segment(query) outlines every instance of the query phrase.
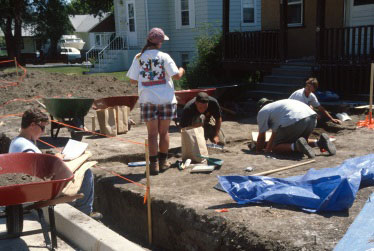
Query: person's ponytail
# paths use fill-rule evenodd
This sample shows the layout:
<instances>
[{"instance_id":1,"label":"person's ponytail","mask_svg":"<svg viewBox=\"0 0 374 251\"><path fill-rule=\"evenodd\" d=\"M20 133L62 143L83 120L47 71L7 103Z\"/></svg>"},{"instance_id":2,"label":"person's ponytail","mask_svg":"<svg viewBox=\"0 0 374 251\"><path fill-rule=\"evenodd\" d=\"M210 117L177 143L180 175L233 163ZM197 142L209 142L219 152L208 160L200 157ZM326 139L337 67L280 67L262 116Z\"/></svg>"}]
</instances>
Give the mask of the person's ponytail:
<instances>
[{"instance_id":1,"label":"person's ponytail","mask_svg":"<svg viewBox=\"0 0 374 251\"><path fill-rule=\"evenodd\" d=\"M139 59L142 54L150 47L153 47L157 45L153 43L148 40L147 41L147 42L139 54L136 55L136 58Z\"/></svg>"}]
</instances>

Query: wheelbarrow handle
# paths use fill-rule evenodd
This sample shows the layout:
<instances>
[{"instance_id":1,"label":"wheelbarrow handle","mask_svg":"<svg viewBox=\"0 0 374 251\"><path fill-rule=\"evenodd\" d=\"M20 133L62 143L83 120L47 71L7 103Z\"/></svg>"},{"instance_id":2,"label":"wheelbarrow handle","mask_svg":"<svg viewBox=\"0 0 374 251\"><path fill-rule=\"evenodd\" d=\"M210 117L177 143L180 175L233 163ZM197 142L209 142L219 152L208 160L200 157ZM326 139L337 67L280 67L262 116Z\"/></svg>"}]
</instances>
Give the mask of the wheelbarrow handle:
<instances>
[{"instance_id":1,"label":"wheelbarrow handle","mask_svg":"<svg viewBox=\"0 0 374 251\"><path fill-rule=\"evenodd\" d=\"M72 195L73 196L67 195L65 195L51 200L35 202L35 203L24 208L27 210L36 209L48 206L53 205L64 203L71 202L77 199L83 198L84 196L81 192L80 194Z\"/></svg>"}]
</instances>

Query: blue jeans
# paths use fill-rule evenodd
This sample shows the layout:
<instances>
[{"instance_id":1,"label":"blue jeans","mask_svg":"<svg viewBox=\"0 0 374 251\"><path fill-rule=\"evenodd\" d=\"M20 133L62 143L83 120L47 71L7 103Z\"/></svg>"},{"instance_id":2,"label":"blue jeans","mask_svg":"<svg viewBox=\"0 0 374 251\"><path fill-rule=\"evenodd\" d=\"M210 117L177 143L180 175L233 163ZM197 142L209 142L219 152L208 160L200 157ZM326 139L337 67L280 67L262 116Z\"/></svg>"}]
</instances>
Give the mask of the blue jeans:
<instances>
[{"instance_id":1,"label":"blue jeans","mask_svg":"<svg viewBox=\"0 0 374 251\"><path fill-rule=\"evenodd\" d=\"M93 211L94 191L94 180L92 171L89 169L85 172L82 184L78 193L83 193L84 197L73 202L68 204L73 206L82 212L88 215Z\"/></svg>"}]
</instances>

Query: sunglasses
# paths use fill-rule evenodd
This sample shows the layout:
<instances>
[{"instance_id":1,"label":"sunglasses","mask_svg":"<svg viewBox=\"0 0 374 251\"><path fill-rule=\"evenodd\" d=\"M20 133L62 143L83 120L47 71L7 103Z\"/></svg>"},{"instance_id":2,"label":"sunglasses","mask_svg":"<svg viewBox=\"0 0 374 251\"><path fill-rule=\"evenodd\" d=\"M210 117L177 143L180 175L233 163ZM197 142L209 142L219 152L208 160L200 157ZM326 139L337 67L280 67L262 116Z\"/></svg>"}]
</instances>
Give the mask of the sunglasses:
<instances>
[{"instance_id":1,"label":"sunglasses","mask_svg":"<svg viewBox=\"0 0 374 251\"><path fill-rule=\"evenodd\" d=\"M43 132L45 131L45 126L39 125L41 124L35 124L38 125Z\"/></svg>"}]
</instances>

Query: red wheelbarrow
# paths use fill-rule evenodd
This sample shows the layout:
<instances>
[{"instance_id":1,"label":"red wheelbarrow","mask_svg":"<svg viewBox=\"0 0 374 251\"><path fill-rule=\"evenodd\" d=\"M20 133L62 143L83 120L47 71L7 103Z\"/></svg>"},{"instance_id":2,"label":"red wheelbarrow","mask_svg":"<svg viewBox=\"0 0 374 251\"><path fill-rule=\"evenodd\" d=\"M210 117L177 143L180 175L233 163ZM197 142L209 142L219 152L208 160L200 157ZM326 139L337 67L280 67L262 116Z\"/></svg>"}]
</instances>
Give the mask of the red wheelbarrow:
<instances>
[{"instance_id":1,"label":"red wheelbarrow","mask_svg":"<svg viewBox=\"0 0 374 251\"><path fill-rule=\"evenodd\" d=\"M94 101L93 105L93 109L105 109L109 107L120 106L129 106L131 111L134 107L138 99L138 96L136 95L129 95L127 96L116 96L103 98L95 100Z\"/></svg>"},{"instance_id":2,"label":"red wheelbarrow","mask_svg":"<svg viewBox=\"0 0 374 251\"><path fill-rule=\"evenodd\" d=\"M4 239L40 233L43 233L47 244L52 250L57 247L56 231L54 217L54 205L59 203L71 201L69 198L62 197L64 200L57 198L67 183L73 179L74 175L62 160L52 155L28 153L12 153L8 154L0 154L0 174L15 173L23 173L43 179L46 181L4 186L0 186L0 206L5 206L5 211L0 215L6 219L7 234L0 234L0 239ZM43 229L23 232L23 215L32 209L36 209ZM52 246L49 238L48 231L41 208L49 205L48 211L49 211L50 227L52 242ZM23 203L29 204L24 207Z\"/></svg>"},{"instance_id":3,"label":"red wheelbarrow","mask_svg":"<svg viewBox=\"0 0 374 251\"><path fill-rule=\"evenodd\" d=\"M206 92L209 96L213 96L216 90L216 88L207 88L205 89L192 89L175 91L175 95L178 103L178 105L184 106L187 102L194 98L199 92Z\"/></svg>"}]
</instances>

